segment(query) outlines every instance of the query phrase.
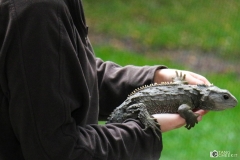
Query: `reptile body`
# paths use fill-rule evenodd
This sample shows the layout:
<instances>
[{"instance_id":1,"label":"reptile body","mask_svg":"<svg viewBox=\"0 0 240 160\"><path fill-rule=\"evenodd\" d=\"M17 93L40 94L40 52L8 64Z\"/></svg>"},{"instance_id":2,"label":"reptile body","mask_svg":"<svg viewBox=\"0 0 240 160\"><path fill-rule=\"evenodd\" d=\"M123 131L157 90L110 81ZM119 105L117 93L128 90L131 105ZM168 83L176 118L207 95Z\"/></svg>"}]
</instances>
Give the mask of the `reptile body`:
<instances>
[{"instance_id":1,"label":"reptile body","mask_svg":"<svg viewBox=\"0 0 240 160\"><path fill-rule=\"evenodd\" d=\"M107 123L123 123L127 119L131 118L138 119L142 122L146 129L150 127L159 139L158 132L160 132L160 126L151 115L155 114L166 113L179 113L186 121L186 128L190 129L195 126L196 123L198 123L197 118L199 115L193 112L193 110L199 110L199 109L215 111L227 109L232 108L237 105L237 99L227 90L219 88L213 85L207 85L203 84L197 85L189 85L185 80L185 75L180 74L176 71L176 76L171 83L152 84L150 85L141 87L132 92L124 102L112 112L108 119Z\"/></svg>"}]
</instances>

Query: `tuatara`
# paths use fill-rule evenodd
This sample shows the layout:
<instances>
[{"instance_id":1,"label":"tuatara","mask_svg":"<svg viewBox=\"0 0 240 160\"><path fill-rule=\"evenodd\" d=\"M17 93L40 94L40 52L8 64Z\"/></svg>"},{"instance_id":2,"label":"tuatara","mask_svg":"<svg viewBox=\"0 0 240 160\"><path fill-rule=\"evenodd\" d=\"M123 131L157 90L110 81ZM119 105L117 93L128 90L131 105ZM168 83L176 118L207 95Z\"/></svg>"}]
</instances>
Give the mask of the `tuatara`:
<instances>
[{"instance_id":1,"label":"tuatara","mask_svg":"<svg viewBox=\"0 0 240 160\"><path fill-rule=\"evenodd\" d=\"M176 72L176 76L171 83L153 84L141 87L133 91L122 104L113 111L109 117L107 123L121 123L130 118L139 119L145 127L145 129L150 127L153 131L155 135L159 138L157 132L161 132L159 124L156 121L151 115L155 114L164 113L179 113L186 121L186 128L189 129L195 126L196 122L198 124L197 117L200 116L192 111L200 109L206 110L217 111L232 108L237 105L238 101L228 90L221 89L213 85L207 85L203 84L195 85L189 85L185 80L186 76L181 73Z\"/></svg>"}]
</instances>

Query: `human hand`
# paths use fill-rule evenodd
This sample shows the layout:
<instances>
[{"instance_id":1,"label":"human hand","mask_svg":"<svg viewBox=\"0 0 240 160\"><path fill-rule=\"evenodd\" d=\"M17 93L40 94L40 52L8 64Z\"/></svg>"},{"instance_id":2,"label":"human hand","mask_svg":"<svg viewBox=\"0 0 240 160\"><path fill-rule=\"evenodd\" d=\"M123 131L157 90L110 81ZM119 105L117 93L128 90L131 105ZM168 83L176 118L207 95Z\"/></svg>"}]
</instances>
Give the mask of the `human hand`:
<instances>
[{"instance_id":1,"label":"human hand","mask_svg":"<svg viewBox=\"0 0 240 160\"><path fill-rule=\"evenodd\" d=\"M183 118L178 114L169 114L163 113L165 114L156 114L152 115L157 121L159 123L161 130L162 133L165 132L178 128L179 128L185 125L185 119ZM195 112L193 112L199 114L199 117L197 118L198 122L202 120L202 116L205 115L208 111L203 110L199 110Z\"/></svg>"},{"instance_id":2,"label":"human hand","mask_svg":"<svg viewBox=\"0 0 240 160\"><path fill-rule=\"evenodd\" d=\"M204 77L198 74L188 71L172 69L160 69L155 72L154 78L154 82L156 83L167 82L171 82L172 80L172 78L176 77L176 71L180 72L178 73L183 72L181 73L186 75L186 76L185 80L190 84L194 85L199 84L205 84L210 85L210 82Z\"/></svg>"}]
</instances>

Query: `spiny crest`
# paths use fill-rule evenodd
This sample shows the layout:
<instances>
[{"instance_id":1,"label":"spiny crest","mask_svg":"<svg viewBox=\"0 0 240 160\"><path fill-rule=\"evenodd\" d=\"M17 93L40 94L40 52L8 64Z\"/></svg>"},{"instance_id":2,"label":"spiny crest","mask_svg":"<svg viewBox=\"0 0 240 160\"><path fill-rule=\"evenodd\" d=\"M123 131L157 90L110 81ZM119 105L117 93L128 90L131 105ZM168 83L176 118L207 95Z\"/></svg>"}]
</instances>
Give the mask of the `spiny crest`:
<instances>
[{"instance_id":1,"label":"spiny crest","mask_svg":"<svg viewBox=\"0 0 240 160\"><path fill-rule=\"evenodd\" d=\"M184 85L188 85L188 83L189 82L185 81L186 77L186 75L181 72L179 74L177 70L176 72L176 77L174 77L172 78L172 82L162 82L159 84L156 83L148 85L143 86L136 89L128 95L128 97L133 95L137 92L150 87L155 86L162 86L173 85L177 85L181 84Z\"/></svg>"},{"instance_id":2,"label":"spiny crest","mask_svg":"<svg viewBox=\"0 0 240 160\"><path fill-rule=\"evenodd\" d=\"M172 85L176 83L170 82L161 82L160 84L156 83L153 84L153 83L149 85L145 85L138 88L131 92L128 96L128 97L134 95L135 93L147 88L155 86L163 86Z\"/></svg>"}]
</instances>

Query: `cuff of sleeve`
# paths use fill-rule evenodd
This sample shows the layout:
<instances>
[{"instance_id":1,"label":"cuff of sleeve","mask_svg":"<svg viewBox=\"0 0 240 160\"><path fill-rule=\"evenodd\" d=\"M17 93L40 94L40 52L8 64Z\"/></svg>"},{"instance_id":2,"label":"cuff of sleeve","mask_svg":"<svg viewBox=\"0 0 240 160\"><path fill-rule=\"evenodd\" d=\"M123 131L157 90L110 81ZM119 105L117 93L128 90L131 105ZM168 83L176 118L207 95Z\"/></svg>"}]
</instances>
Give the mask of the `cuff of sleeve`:
<instances>
[{"instance_id":1,"label":"cuff of sleeve","mask_svg":"<svg viewBox=\"0 0 240 160\"><path fill-rule=\"evenodd\" d=\"M163 69L167 69L169 67L162 65L158 66L160 65L156 66L152 66L153 69L149 71L151 72L149 73L151 76L151 83L154 83L154 79L155 73L157 70Z\"/></svg>"}]
</instances>

